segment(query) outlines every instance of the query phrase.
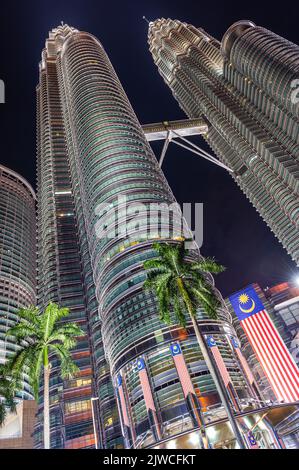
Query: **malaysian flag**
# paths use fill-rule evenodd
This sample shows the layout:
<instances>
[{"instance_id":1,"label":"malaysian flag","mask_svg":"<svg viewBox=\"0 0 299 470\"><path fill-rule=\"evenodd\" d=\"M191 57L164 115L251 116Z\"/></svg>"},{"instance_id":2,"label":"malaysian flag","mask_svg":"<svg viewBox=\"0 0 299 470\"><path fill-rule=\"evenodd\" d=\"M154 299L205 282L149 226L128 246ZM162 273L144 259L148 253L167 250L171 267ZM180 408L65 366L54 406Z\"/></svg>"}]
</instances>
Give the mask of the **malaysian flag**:
<instances>
[{"instance_id":1,"label":"malaysian flag","mask_svg":"<svg viewBox=\"0 0 299 470\"><path fill-rule=\"evenodd\" d=\"M242 353L240 349L238 340L236 338L232 337L231 338L231 342L233 346L237 356L245 373L250 384L251 385L256 382L251 371L245 358Z\"/></svg>"},{"instance_id":2,"label":"malaysian flag","mask_svg":"<svg viewBox=\"0 0 299 470\"><path fill-rule=\"evenodd\" d=\"M137 361L137 368L144 398L147 411L151 409L151 410L156 411L150 384L149 382L148 375L146 370L145 363L143 358L139 358Z\"/></svg>"},{"instance_id":3,"label":"malaysian flag","mask_svg":"<svg viewBox=\"0 0 299 470\"><path fill-rule=\"evenodd\" d=\"M237 399L237 395L231 380L227 369L218 347L213 337L214 336L207 336L207 343L210 348L212 353L218 369L222 378L228 393L236 410L240 411L240 408Z\"/></svg>"},{"instance_id":4,"label":"malaysian flag","mask_svg":"<svg viewBox=\"0 0 299 470\"><path fill-rule=\"evenodd\" d=\"M291 402L299 400L299 371L297 366L266 310L254 287L251 285L233 295L229 299L245 333L267 377L276 396L279 401Z\"/></svg>"},{"instance_id":5,"label":"malaysian flag","mask_svg":"<svg viewBox=\"0 0 299 470\"><path fill-rule=\"evenodd\" d=\"M170 346L171 353L177 370L177 371L181 384L184 394L185 399L189 393L195 394L194 388L187 368L184 357L181 350L179 343L175 343Z\"/></svg>"},{"instance_id":6,"label":"malaysian flag","mask_svg":"<svg viewBox=\"0 0 299 470\"><path fill-rule=\"evenodd\" d=\"M151 422L153 418L153 421L154 428L153 431L157 441L162 438L160 427L160 423L159 423L157 415L156 410L147 372L144 359L140 357L137 361L137 368L140 382L145 402L146 407L148 414L150 422Z\"/></svg>"},{"instance_id":7,"label":"malaysian flag","mask_svg":"<svg viewBox=\"0 0 299 470\"><path fill-rule=\"evenodd\" d=\"M259 449L259 445L258 445L254 436L252 432L253 431L249 431L247 435L247 436L249 443L250 447L253 449Z\"/></svg>"},{"instance_id":8,"label":"malaysian flag","mask_svg":"<svg viewBox=\"0 0 299 470\"><path fill-rule=\"evenodd\" d=\"M123 380L121 374L118 374L117 379L117 388L120 405L122 417L123 417L123 422L127 427L131 427L130 426L126 405L126 404L123 387Z\"/></svg>"},{"instance_id":9,"label":"malaysian flag","mask_svg":"<svg viewBox=\"0 0 299 470\"><path fill-rule=\"evenodd\" d=\"M207 343L210 348L214 358L219 371L226 387L231 383L230 377L224 362L217 345L213 337L214 336L208 336L207 339Z\"/></svg>"}]
</instances>

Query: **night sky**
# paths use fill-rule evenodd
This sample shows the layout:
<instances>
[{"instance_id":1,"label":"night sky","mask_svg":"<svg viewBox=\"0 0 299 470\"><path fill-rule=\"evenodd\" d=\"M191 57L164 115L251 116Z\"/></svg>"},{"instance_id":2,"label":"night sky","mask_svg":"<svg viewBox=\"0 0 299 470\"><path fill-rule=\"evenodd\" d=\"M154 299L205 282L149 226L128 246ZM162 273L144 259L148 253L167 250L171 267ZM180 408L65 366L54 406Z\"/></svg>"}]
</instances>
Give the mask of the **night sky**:
<instances>
[{"instance_id":1,"label":"night sky","mask_svg":"<svg viewBox=\"0 0 299 470\"><path fill-rule=\"evenodd\" d=\"M38 62L48 31L60 24L61 20L79 29L90 32L100 39L114 66L141 123L180 119L185 117L159 74L148 50L147 39L147 25L142 19L143 14L150 20L162 17L175 18L201 27L220 40L228 27L237 20L249 19L294 42L299 44L298 13L298 2L239 1L151 0L112 1L90 0L62 0L40 1L27 0L23 2L10 1L1 4L0 45L1 49L0 76L6 87L6 103L0 105L0 162L19 172L35 186L35 88L38 78ZM204 242L201 250L204 255L213 256L228 268L217 279L217 284L224 296L252 282L259 282L263 287L294 278L298 271L291 259L229 175L223 170L172 144L168 151L164 165L164 172L175 195L179 202L204 202ZM160 147L155 145L156 154L160 153ZM195 142L202 144L199 136Z\"/></svg>"}]
</instances>

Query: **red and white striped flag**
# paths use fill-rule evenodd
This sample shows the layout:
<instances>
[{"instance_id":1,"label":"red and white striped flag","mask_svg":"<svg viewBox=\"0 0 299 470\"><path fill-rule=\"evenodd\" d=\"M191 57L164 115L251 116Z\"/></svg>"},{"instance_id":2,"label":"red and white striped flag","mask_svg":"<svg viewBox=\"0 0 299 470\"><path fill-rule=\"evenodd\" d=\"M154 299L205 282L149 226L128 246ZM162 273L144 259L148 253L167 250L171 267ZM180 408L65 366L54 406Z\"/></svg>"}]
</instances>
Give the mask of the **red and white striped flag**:
<instances>
[{"instance_id":1,"label":"red and white striped flag","mask_svg":"<svg viewBox=\"0 0 299 470\"><path fill-rule=\"evenodd\" d=\"M239 345L236 339L232 337L231 340L232 343L238 358L245 373L250 384L251 386L254 382L255 384L255 380L247 362L241 351L239 347Z\"/></svg>"},{"instance_id":2,"label":"red and white striped flag","mask_svg":"<svg viewBox=\"0 0 299 470\"><path fill-rule=\"evenodd\" d=\"M128 427L130 427L130 424L126 406L126 403L124 393L122 379L123 381L121 374L118 374L117 379L117 388L119 399L122 417L123 417L123 423Z\"/></svg>"},{"instance_id":3,"label":"red and white striped flag","mask_svg":"<svg viewBox=\"0 0 299 470\"><path fill-rule=\"evenodd\" d=\"M150 410L156 411L150 384L149 381L146 369L144 360L140 357L137 361L137 368L144 398L146 407L147 410L152 409Z\"/></svg>"},{"instance_id":4,"label":"red and white striped flag","mask_svg":"<svg viewBox=\"0 0 299 470\"><path fill-rule=\"evenodd\" d=\"M192 383L190 375L188 371L186 363L179 344L175 343L170 346L171 352L177 371L181 384L184 394L185 399L188 395L190 393L195 395L195 391Z\"/></svg>"},{"instance_id":5,"label":"red and white striped flag","mask_svg":"<svg viewBox=\"0 0 299 470\"><path fill-rule=\"evenodd\" d=\"M154 420L154 427L155 429L154 434L156 434L156 440L160 440L162 437L159 421L157 415L152 392L147 372L145 362L143 358L139 358L137 361L137 368L140 382L145 402L146 407L149 417L152 415Z\"/></svg>"},{"instance_id":6,"label":"red and white striped flag","mask_svg":"<svg viewBox=\"0 0 299 470\"><path fill-rule=\"evenodd\" d=\"M260 448L256 441L256 440L252 432L253 431L249 431L247 435L247 436L249 443L251 449L258 449Z\"/></svg>"},{"instance_id":7,"label":"red and white striped flag","mask_svg":"<svg viewBox=\"0 0 299 470\"><path fill-rule=\"evenodd\" d=\"M236 294L230 297L230 301L237 315L249 341L269 381L276 396L279 401L292 402L299 400L299 370L293 358L288 350L275 326L264 307L253 286L249 286L243 291Z\"/></svg>"},{"instance_id":8,"label":"red and white striped flag","mask_svg":"<svg viewBox=\"0 0 299 470\"><path fill-rule=\"evenodd\" d=\"M219 371L226 387L231 383L231 380L225 364L217 345L213 337L214 336L208 336L207 339L207 343L210 348L216 363Z\"/></svg>"}]
</instances>

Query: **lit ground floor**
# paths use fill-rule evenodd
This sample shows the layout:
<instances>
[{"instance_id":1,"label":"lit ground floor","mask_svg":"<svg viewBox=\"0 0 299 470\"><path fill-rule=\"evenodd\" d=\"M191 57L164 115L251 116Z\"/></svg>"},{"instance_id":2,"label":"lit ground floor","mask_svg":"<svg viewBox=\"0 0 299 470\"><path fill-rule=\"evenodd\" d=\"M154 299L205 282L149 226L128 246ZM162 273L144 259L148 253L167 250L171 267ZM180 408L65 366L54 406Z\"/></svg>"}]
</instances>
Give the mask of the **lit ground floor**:
<instances>
[{"instance_id":1,"label":"lit ground floor","mask_svg":"<svg viewBox=\"0 0 299 470\"><path fill-rule=\"evenodd\" d=\"M287 405L276 405L269 407L265 407L253 410L246 410L236 416L237 423L247 445L248 449L270 449L293 448L299 448L299 404ZM224 414L224 412L219 407L213 416L207 418L205 424L206 432L210 448L217 449L237 449L239 446L235 438L230 424ZM193 449L200 448L200 436L199 429L188 429L188 423L183 420L179 423L176 423L172 433L170 432L169 438L165 439L157 445L151 446L147 446L156 449Z\"/></svg>"}]
</instances>

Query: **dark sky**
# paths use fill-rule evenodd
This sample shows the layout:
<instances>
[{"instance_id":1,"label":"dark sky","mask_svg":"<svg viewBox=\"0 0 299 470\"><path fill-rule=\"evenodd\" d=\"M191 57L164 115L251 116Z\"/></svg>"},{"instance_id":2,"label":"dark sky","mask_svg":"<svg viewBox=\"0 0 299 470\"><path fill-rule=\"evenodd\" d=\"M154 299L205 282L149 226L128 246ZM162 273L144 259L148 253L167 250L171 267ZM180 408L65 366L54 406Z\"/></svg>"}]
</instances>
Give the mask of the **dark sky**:
<instances>
[{"instance_id":1,"label":"dark sky","mask_svg":"<svg viewBox=\"0 0 299 470\"><path fill-rule=\"evenodd\" d=\"M151 20L160 17L169 17L189 22L204 29L220 40L228 27L234 22L241 19L250 19L292 41L299 44L298 3L294 1L272 2L261 0L240 1L158 0L105 1L97 0L37 0L15 1L11 0L1 4L0 44L1 49L0 76L6 87L6 103L0 105L0 162L19 172L35 186L35 88L40 54L49 30L58 25L61 20L79 29L91 32L102 42L115 68L141 123L185 118L182 112L158 73L148 50L147 39L147 25L142 19L143 14ZM204 240L202 250L203 255L215 256L228 269L217 278L217 285L225 296L251 282L259 282L262 286L271 285L284 280L291 280L297 272L296 266L229 175L223 170L173 145L168 152L164 168L166 176L179 202L204 202Z\"/></svg>"}]
</instances>

